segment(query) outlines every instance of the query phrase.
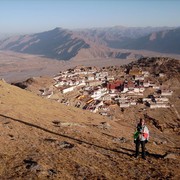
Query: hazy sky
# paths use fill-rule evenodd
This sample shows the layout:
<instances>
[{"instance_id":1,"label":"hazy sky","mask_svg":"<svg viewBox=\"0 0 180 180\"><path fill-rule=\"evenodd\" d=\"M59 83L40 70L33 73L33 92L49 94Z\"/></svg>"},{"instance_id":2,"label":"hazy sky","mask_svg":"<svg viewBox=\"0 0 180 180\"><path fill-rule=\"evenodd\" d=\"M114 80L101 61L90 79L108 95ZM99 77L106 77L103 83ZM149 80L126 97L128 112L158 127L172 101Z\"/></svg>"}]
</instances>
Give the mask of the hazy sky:
<instances>
[{"instance_id":1,"label":"hazy sky","mask_svg":"<svg viewBox=\"0 0 180 180\"><path fill-rule=\"evenodd\" d=\"M72 29L77 28L104 27L121 25L126 26L172 26L180 26L180 0L0 0L0 33L28 33L39 32L52 29L56 27L68 28Z\"/></svg>"}]
</instances>

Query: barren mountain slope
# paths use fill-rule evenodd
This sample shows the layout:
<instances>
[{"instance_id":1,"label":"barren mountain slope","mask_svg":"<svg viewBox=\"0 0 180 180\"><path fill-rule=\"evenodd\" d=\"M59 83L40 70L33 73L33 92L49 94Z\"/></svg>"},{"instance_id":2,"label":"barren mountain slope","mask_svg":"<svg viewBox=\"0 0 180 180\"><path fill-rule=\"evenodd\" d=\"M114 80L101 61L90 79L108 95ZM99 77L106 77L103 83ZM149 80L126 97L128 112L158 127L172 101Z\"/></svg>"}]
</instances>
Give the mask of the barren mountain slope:
<instances>
[{"instance_id":1,"label":"barren mountain slope","mask_svg":"<svg viewBox=\"0 0 180 180\"><path fill-rule=\"evenodd\" d=\"M132 135L134 131L134 127L135 121L134 116L127 116L126 119L110 120L94 114L71 107L69 107L44 99L26 91L0 81L0 157L0 179L93 179L148 179L152 178L171 179L179 179L180 176L179 171L180 166L179 157L179 153L178 136L176 132L172 132L172 137L170 143L165 133L157 130L151 122L147 122L150 129L154 134L151 139L151 141L147 144L148 154L147 160L136 159L132 156L134 153L134 145L132 141ZM162 143L158 144L154 142L160 133L160 137L167 138L167 143Z\"/></svg>"},{"instance_id":2,"label":"barren mountain slope","mask_svg":"<svg viewBox=\"0 0 180 180\"><path fill-rule=\"evenodd\" d=\"M78 30L71 30L59 28L56 28L52 30L39 33L16 36L10 37L0 41L0 50L10 50L15 52L31 54L43 56L49 58L61 60L81 59L86 58L86 59L97 58L108 58L127 59L133 55L135 59L140 59L138 58L144 54L135 54L128 50L125 54L121 49L129 49L150 50L158 52L179 54L179 28L176 29L168 27L155 27L157 28L150 27L140 28L136 27L132 28L124 27L114 27L110 28L101 28ZM165 30L161 32L157 32L161 30ZM154 33L151 35L147 34ZM168 30L173 29L175 30Z\"/></svg>"},{"instance_id":3,"label":"barren mountain slope","mask_svg":"<svg viewBox=\"0 0 180 180\"><path fill-rule=\"evenodd\" d=\"M120 48L131 49L144 49L157 52L165 53L169 53L180 54L180 33L180 28L176 28L178 29L168 30L157 32L151 33L151 34L144 37L143 37L127 42L128 43Z\"/></svg>"},{"instance_id":4,"label":"barren mountain slope","mask_svg":"<svg viewBox=\"0 0 180 180\"><path fill-rule=\"evenodd\" d=\"M28 35L18 36L8 38L0 42L0 49L12 50L12 51L31 54L42 55L49 58L68 60L76 55L80 48L88 48L89 46L90 45L86 44L84 40L73 37L72 38L73 34L71 31L60 28L56 28L50 31L45 31L45 32Z\"/></svg>"}]
</instances>

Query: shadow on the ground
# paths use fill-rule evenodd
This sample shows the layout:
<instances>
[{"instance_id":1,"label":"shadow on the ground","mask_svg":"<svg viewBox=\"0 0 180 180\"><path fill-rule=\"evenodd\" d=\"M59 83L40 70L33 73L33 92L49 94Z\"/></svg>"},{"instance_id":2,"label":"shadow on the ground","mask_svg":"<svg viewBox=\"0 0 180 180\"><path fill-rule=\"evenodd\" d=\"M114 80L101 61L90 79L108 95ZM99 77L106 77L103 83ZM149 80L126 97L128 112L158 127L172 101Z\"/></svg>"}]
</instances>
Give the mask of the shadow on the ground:
<instances>
[{"instance_id":1,"label":"shadow on the ground","mask_svg":"<svg viewBox=\"0 0 180 180\"><path fill-rule=\"evenodd\" d=\"M113 149L105 147L89 142L85 141L86 140L81 140L70 136L58 133L42 127L31 123L27 122L17 119L1 114L0 115L1 117L5 118L21 123L25 125L39 129L48 133L49 133L59 136L70 139L82 144L82 143L93 146L94 147L95 147L109 151L119 153L124 154L130 157L132 157L134 153L134 150L129 149L121 147L120 146L121 150L117 149ZM148 153L148 155L156 158L160 158L164 157L164 156L157 154L152 154ZM124 151L121 151L122 150Z\"/></svg>"},{"instance_id":2,"label":"shadow on the ground","mask_svg":"<svg viewBox=\"0 0 180 180\"><path fill-rule=\"evenodd\" d=\"M167 155L165 153L164 155L151 153L148 151L146 151L146 155L150 157L157 158L155 159L163 158ZM133 153L134 151L134 150L121 147L122 150L128 151Z\"/></svg>"}]
</instances>

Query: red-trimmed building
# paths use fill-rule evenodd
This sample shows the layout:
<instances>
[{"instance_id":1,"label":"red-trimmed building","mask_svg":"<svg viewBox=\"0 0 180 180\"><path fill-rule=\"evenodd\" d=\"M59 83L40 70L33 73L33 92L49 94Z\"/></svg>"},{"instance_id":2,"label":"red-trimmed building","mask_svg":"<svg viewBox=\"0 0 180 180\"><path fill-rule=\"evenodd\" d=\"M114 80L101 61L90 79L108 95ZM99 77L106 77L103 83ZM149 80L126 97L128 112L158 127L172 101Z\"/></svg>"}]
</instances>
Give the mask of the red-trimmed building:
<instances>
[{"instance_id":1,"label":"red-trimmed building","mask_svg":"<svg viewBox=\"0 0 180 180\"><path fill-rule=\"evenodd\" d=\"M116 81L114 81L107 84L107 89L110 90L120 89L123 84L123 82L118 80Z\"/></svg>"}]
</instances>

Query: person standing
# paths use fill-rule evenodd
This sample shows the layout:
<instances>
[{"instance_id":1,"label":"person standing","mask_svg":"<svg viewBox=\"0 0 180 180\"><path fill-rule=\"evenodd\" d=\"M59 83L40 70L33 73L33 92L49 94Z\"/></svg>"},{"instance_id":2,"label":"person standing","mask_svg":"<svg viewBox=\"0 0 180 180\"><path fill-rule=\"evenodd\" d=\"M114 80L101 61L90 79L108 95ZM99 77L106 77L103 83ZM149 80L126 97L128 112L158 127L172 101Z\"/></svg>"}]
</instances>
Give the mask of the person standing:
<instances>
[{"instance_id":1,"label":"person standing","mask_svg":"<svg viewBox=\"0 0 180 180\"><path fill-rule=\"evenodd\" d=\"M144 119L140 119L140 121L137 126L136 132L134 134L134 142L136 146L136 148L135 157L137 158L139 154L139 148L141 144L142 152L142 158L145 159L146 159L145 150L145 144L148 142L149 138L149 131L146 125L145 126L145 121Z\"/></svg>"}]
</instances>

